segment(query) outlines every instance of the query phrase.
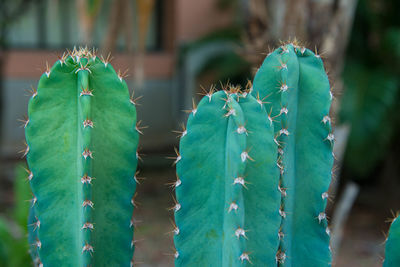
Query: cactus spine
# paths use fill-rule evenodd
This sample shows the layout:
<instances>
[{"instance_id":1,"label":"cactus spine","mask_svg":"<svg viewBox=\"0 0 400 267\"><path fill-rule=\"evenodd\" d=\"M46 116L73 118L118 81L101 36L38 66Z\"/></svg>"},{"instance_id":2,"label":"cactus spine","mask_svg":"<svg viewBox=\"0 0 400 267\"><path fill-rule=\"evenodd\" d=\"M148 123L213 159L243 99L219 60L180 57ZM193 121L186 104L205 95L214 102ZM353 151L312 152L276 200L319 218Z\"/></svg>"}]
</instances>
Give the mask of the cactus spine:
<instances>
[{"instance_id":1,"label":"cactus spine","mask_svg":"<svg viewBox=\"0 0 400 267\"><path fill-rule=\"evenodd\" d=\"M175 213L176 226L174 239L176 248L176 266L242 266L248 264L272 266L275 262L275 254L278 248L280 220L279 214L280 196L278 191L279 171L276 165L276 145L273 140L273 126L263 105L248 93L240 93L232 87L230 91L220 91L216 93L209 92L192 111L189 117L186 130L182 134L177 162L177 171L178 179L175 183L177 202L173 209Z\"/></svg>"},{"instance_id":2,"label":"cactus spine","mask_svg":"<svg viewBox=\"0 0 400 267\"><path fill-rule=\"evenodd\" d=\"M333 155L332 150L334 139L331 128L331 121L329 113L332 96L330 90L329 81L324 69L320 56L303 47L293 44L284 44L269 55L265 60L255 76L252 94L258 96L262 99L267 98L269 103L265 103L266 109L270 111L274 118L275 134L275 140L279 144L277 165L280 169L280 189L282 193L281 217L282 217L280 248L277 254L277 261L284 266L330 266L331 258L329 244L329 232L325 210L327 200L333 162Z\"/></svg>"},{"instance_id":3,"label":"cactus spine","mask_svg":"<svg viewBox=\"0 0 400 267\"><path fill-rule=\"evenodd\" d=\"M388 239L387 237L385 248L385 259L383 265L385 267L389 267L400 266L400 257L398 249L400 244L400 221L398 218L398 214L393 220L390 227L389 232Z\"/></svg>"},{"instance_id":4,"label":"cactus spine","mask_svg":"<svg viewBox=\"0 0 400 267\"><path fill-rule=\"evenodd\" d=\"M39 81L38 89L34 91L29 103L28 112L29 118L25 125L27 148L26 153L30 171L29 179L34 196L29 221L29 236L32 256L37 266L129 266L133 263L132 259L134 250L132 216L136 183L134 178L137 162L138 131L136 126L136 110L133 101L130 101L128 88L122 76L116 73L107 60L97 58L94 52L84 49L74 50L55 63L51 70L49 66Z\"/></svg>"}]
</instances>

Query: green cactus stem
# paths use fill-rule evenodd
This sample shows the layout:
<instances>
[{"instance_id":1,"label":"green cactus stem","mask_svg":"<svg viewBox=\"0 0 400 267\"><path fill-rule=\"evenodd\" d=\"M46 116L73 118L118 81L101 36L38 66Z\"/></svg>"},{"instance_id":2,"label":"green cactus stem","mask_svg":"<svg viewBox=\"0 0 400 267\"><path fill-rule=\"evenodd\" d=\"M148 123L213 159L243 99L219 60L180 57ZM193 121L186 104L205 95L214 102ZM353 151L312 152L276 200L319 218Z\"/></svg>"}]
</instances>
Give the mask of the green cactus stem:
<instances>
[{"instance_id":1,"label":"green cactus stem","mask_svg":"<svg viewBox=\"0 0 400 267\"><path fill-rule=\"evenodd\" d=\"M327 76L320 56L307 49L294 44L285 44L268 55L256 74L253 85L252 94L267 103L263 103L274 121L275 131L275 140L279 144L277 165L280 169L280 183L279 187L282 193L281 215L282 219L280 246L276 259L280 266L327 266L331 264L331 255L329 245L329 232L325 210L331 178L331 171L333 163L333 155L332 150L334 139L331 128L331 121L329 113L332 96Z\"/></svg>"},{"instance_id":2,"label":"green cactus stem","mask_svg":"<svg viewBox=\"0 0 400 267\"><path fill-rule=\"evenodd\" d=\"M134 249L132 216L136 183L134 179L137 163L138 130L136 126L136 111L134 103L129 96L129 91L121 74L115 72L108 59L99 59L94 52L85 49L73 50L59 59L50 70L49 66L40 79L37 91L34 90L28 106L28 119L25 125L27 148L26 153L30 171L29 180L34 195L28 229L32 255L37 266L130 266L133 262L133 253Z\"/></svg>"},{"instance_id":3,"label":"green cactus stem","mask_svg":"<svg viewBox=\"0 0 400 267\"><path fill-rule=\"evenodd\" d=\"M388 239L387 237L385 248L385 259L383 265L383 267L391 267L400 266L400 256L399 252L400 240L400 221L398 218L398 214L393 220L390 227L389 232Z\"/></svg>"},{"instance_id":4,"label":"green cactus stem","mask_svg":"<svg viewBox=\"0 0 400 267\"><path fill-rule=\"evenodd\" d=\"M232 87L229 91L209 92L191 112L187 122L187 127L182 133L179 152L176 161L178 178L175 183L177 201L174 208L176 226L174 233L176 266L266 266L276 265L275 255L279 245L279 230L281 219L279 214L280 194L278 190L279 170L276 165L276 156L277 146L274 142L273 125L268 119L268 115L261 102L246 92L242 93Z\"/></svg>"}]
</instances>

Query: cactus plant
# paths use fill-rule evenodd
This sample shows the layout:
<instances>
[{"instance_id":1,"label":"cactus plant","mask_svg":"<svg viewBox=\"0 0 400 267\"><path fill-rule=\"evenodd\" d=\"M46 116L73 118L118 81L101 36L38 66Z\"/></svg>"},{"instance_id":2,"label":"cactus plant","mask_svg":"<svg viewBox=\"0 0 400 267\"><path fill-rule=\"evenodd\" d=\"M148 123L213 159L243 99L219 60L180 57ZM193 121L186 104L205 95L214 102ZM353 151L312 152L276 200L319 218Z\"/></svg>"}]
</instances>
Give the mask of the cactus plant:
<instances>
[{"instance_id":1,"label":"cactus plant","mask_svg":"<svg viewBox=\"0 0 400 267\"><path fill-rule=\"evenodd\" d=\"M283 45L268 55L256 74L254 80L252 94L258 96L262 99L267 98L266 109L274 116L275 136L276 140L279 145L278 154L278 165L280 169L280 185L283 189L282 198L282 223L281 227L283 236L280 241L280 247L276 258L283 266L326 266L330 264L331 258L329 244L329 232L325 210L331 178L331 172L334 159L332 149L334 140L329 113L332 96L330 89L329 81L324 69L323 63L319 55L295 43L283 44Z\"/></svg>"},{"instance_id":2,"label":"cactus plant","mask_svg":"<svg viewBox=\"0 0 400 267\"><path fill-rule=\"evenodd\" d=\"M135 177L137 162L138 129L136 125L136 112L134 101L130 98L127 86L120 72L116 74L108 59L99 59L94 52L87 49L75 49L59 59L50 70L49 66L40 79L37 90L33 90L28 109L28 119L25 123L27 148L25 152L30 170L29 178L33 196L28 229L32 255L37 266L129 266L133 264L133 252L134 248L132 216L136 184Z\"/></svg>"},{"instance_id":3,"label":"cactus plant","mask_svg":"<svg viewBox=\"0 0 400 267\"><path fill-rule=\"evenodd\" d=\"M400 266L400 256L398 252L398 248L400 244L400 220L398 219L398 215L396 215L391 224L388 237L386 241L385 250L385 259L383 265L385 267Z\"/></svg>"},{"instance_id":4,"label":"cactus plant","mask_svg":"<svg viewBox=\"0 0 400 267\"><path fill-rule=\"evenodd\" d=\"M191 112L185 129L182 133L178 155L176 161L178 178L175 183L177 201L174 207L176 224L174 241L176 246L175 259L175 266L240 266L247 263L262 266L275 264L275 256L279 243L278 234L281 220L279 215L280 195L278 191L279 171L276 165L276 145L273 137L273 126L261 101L244 92L244 94L232 87L229 91L209 92Z\"/></svg>"},{"instance_id":5,"label":"cactus plant","mask_svg":"<svg viewBox=\"0 0 400 267\"><path fill-rule=\"evenodd\" d=\"M320 56L295 44L285 44L269 55L257 73L250 91L239 92L233 88L228 92L208 93L192 111L187 123L187 129L183 131L178 156L176 160L178 178L175 183L177 201L174 207L176 226L174 231L176 266L237 266L241 265L270 266L330 266L329 231L325 211L333 161L332 149L334 140L329 112L332 97L328 80Z\"/></svg>"}]
</instances>

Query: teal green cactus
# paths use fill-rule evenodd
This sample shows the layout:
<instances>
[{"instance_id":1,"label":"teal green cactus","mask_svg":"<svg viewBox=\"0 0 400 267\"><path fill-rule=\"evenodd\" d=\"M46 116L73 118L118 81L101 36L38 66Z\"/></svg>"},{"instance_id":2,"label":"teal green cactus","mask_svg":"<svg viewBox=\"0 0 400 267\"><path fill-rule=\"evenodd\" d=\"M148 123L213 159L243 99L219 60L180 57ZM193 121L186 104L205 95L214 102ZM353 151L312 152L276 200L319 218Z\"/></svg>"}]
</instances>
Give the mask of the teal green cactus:
<instances>
[{"instance_id":1,"label":"teal green cactus","mask_svg":"<svg viewBox=\"0 0 400 267\"><path fill-rule=\"evenodd\" d=\"M385 248L385 259L383 265L383 267L391 267L400 266L400 256L399 252L400 240L400 221L398 218L398 214L393 220L390 227L389 232L388 239L387 237Z\"/></svg>"},{"instance_id":2,"label":"teal green cactus","mask_svg":"<svg viewBox=\"0 0 400 267\"><path fill-rule=\"evenodd\" d=\"M32 205L28 229L32 253L36 266L131 266L133 262L133 221L132 217L136 184L137 149L139 130L136 124L136 111L134 102L129 96L129 91L121 74L115 72L108 59L100 59L92 52L86 49L74 50L55 63L53 67L47 69L40 79L37 91L33 90L28 109L28 119L25 124L27 148L25 152L30 170L29 178L33 195Z\"/></svg>"},{"instance_id":3,"label":"teal green cactus","mask_svg":"<svg viewBox=\"0 0 400 267\"><path fill-rule=\"evenodd\" d=\"M229 91L210 92L201 101L198 106L193 108L189 117L186 128L182 133L178 155L176 159L178 178L174 184L178 201L174 207L176 227L174 233L176 266L242 266L247 264L257 266L272 266L276 264L275 255L279 245L279 231L281 220L279 213L280 201L280 194L278 190L279 170L276 164L276 156L277 146L274 142L273 126L261 101L245 92L241 93L234 88Z\"/></svg>"},{"instance_id":4,"label":"teal green cactus","mask_svg":"<svg viewBox=\"0 0 400 267\"><path fill-rule=\"evenodd\" d=\"M257 72L252 89L244 92L232 89L228 92L208 93L192 111L187 123L187 129L183 131L177 159L176 203L174 207L176 227L174 231L176 266L240 266L244 265L267 266L328 266L332 263L329 242L329 230L325 211L333 161L332 149L334 140L329 113L332 96L327 76L319 56L304 48L286 43L269 55Z\"/></svg>"},{"instance_id":5,"label":"teal green cactus","mask_svg":"<svg viewBox=\"0 0 400 267\"><path fill-rule=\"evenodd\" d=\"M279 144L278 155L278 165L280 169L280 186L283 190L281 211L282 219L282 234L277 259L282 266L328 266L331 262L331 255L329 245L329 232L325 210L331 178L331 172L334 159L332 149L334 140L329 113L332 96L328 79L320 56L307 49L294 44L285 44L269 54L257 72L254 80L252 94L266 100L265 107L270 113L274 120L275 132L275 140Z\"/></svg>"}]
</instances>

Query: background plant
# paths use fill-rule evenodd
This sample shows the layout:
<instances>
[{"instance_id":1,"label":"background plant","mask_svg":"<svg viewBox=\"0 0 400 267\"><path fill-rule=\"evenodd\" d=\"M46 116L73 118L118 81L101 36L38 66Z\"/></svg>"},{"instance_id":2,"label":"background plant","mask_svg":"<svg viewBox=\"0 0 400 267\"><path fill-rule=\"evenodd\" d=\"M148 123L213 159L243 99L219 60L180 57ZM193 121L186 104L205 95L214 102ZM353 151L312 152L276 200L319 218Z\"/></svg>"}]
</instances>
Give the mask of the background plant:
<instances>
[{"instance_id":1,"label":"background plant","mask_svg":"<svg viewBox=\"0 0 400 267\"><path fill-rule=\"evenodd\" d=\"M353 33L351 37L347 55L348 59L345 66L344 79L346 89L343 96L340 117L341 122L350 123L352 127L345 158L343 175L346 179L367 180L371 183L387 182L392 181L393 174L399 172L396 166L400 166L397 155L400 147L398 139L400 118L399 114L400 62L399 46L400 40L400 23L398 19L399 2L390 0L386 1L361 0L358 6ZM367 146L373 142L374 146Z\"/></svg>"},{"instance_id":2,"label":"background plant","mask_svg":"<svg viewBox=\"0 0 400 267\"><path fill-rule=\"evenodd\" d=\"M32 196L27 178L26 165L24 164L18 164L15 170L16 176L14 187L14 206L4 215L0 215L0 258L1 266L12 267L24 267L31 266L31 258L28 252L29 250L29 245L27 239L27 223L30 204L27 200L31 198Z\"/></svg>"}]
</instances>

